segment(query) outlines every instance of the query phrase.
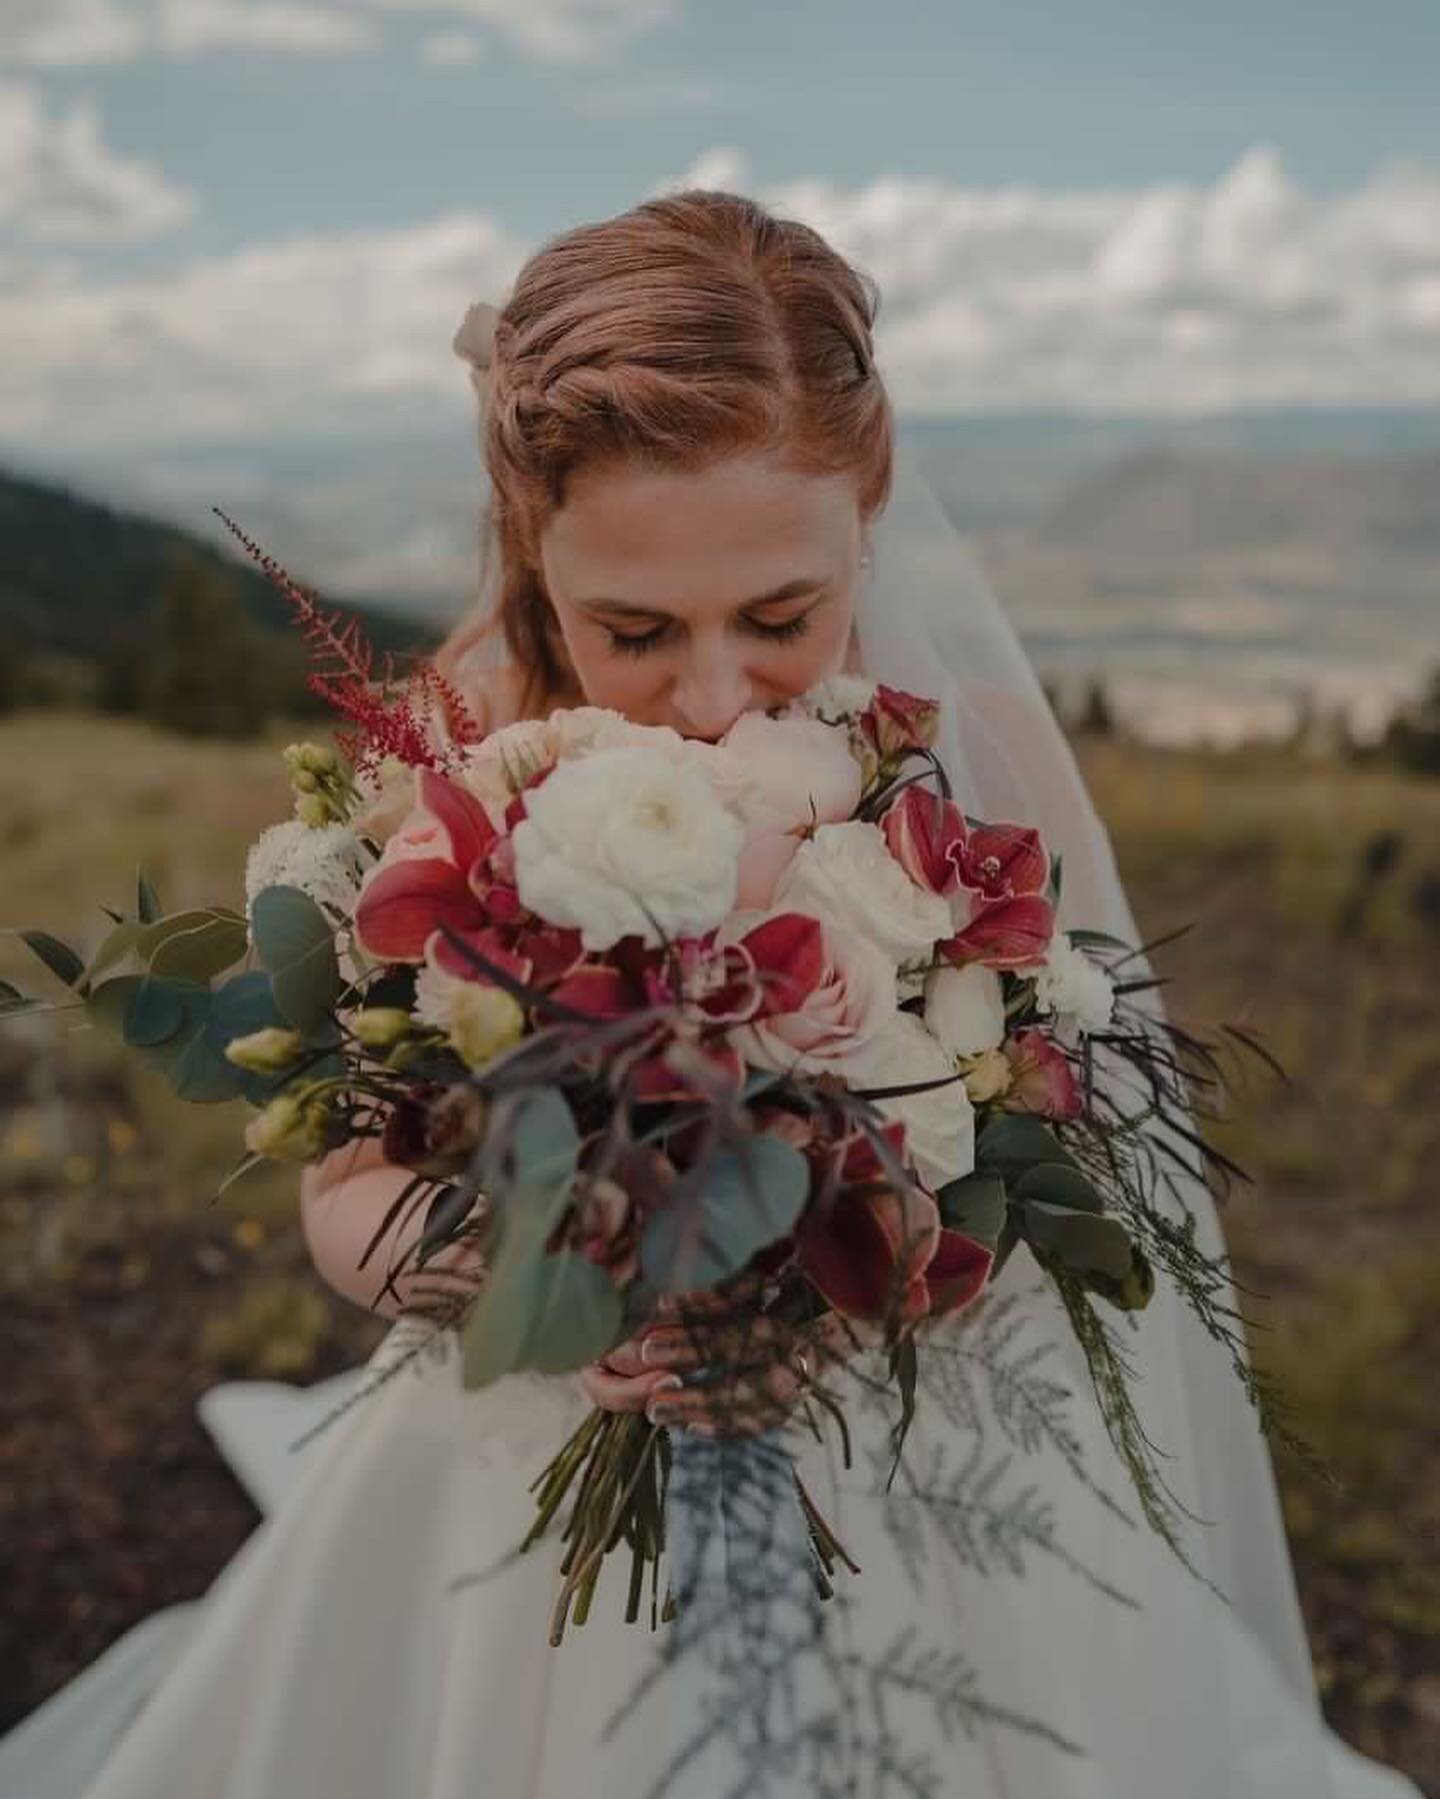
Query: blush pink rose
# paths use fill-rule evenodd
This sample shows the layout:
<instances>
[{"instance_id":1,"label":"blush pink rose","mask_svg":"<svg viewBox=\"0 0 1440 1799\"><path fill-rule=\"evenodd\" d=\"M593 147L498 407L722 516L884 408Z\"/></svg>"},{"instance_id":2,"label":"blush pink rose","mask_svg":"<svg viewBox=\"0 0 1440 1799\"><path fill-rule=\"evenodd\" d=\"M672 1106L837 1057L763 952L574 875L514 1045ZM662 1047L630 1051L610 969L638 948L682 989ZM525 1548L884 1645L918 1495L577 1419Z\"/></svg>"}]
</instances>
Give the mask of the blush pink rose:
<instances>
[{"instance_id":1,"label":"blush pink rose","mask_svg":"<svg viewBox=\"0 0 1440 1799\"><path fill-rule=\"evenodd\" d=\"M818 824L844 822L852 817L861 797L863 777L844 729L809 718L772 718L761 712L743 713L716 748L713 774L719 788L745 824L737 904L761 910L771 906L777 889L807 830Z\"/></svg>"},{"instance_id":2,"label":"blush pink rose","mask_svg":"<svg viewBox=\"0 0 1440 1799\"><path fill-rule=\"evenodd\" d=\"M820 959L817 978L794 1009L769 1015L733 1029L728 1038L747 1063L760 1068L818 1073L834 1067L878 1034L895 1018L898 1002L895 969L880 948L852 932L820 920ZM738 942L764 921L762 915L741 913L728 918L717 936L717 943Z\"/></svg>"}]
</instances>

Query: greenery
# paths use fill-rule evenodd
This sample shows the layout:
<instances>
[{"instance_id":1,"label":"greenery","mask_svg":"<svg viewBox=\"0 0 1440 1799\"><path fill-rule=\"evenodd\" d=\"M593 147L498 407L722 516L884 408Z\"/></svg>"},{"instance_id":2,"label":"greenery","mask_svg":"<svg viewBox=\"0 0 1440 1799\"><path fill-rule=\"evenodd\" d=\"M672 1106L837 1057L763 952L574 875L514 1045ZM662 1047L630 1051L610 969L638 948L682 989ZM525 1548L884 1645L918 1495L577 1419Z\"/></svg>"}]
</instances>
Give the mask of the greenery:
<instances>
[{"instance_id":1,"label":"greenery","mask_svg":"<svg viewBox=\"0 0 1440 1799\"><path fill-rule=\"evenodd\" d=\"M93 704L105 711L144 717L190 734L233 738L256 733L267 720L320 709L307 690L308 657L283 594L258 568L220 552L190 532L127 514L42 482L0 473L0 635L7 648L0 674L0 715L23 706ZM425 645L414 624L380 610L351 606L378 652L408 653Z\"/></svg>"}]
</instances>

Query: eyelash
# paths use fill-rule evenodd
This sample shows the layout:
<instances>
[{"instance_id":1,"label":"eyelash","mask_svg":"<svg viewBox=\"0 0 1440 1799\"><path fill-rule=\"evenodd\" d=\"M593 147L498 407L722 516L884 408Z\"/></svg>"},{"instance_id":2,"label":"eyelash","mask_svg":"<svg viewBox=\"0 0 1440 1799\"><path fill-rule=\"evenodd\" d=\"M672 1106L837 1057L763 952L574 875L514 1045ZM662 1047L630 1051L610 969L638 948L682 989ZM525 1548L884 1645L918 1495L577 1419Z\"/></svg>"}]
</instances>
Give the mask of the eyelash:
<instances>
[{"instance_id":1,"label":"eyelash","mask_svg":"<svg viewBox=\"0 0 1440 1799\"><path fill-rule=\"evenodd\" d=\"M632 656L642 656L660 648L669 626L662 626L651 632L638 636L628 636L610 630L611 647L619 654ZM780 624L768 625L753 621L750 628L770 641L784 642L796 640L809 629L811 615L808 611Z\"/></svg>"}]
</instances>

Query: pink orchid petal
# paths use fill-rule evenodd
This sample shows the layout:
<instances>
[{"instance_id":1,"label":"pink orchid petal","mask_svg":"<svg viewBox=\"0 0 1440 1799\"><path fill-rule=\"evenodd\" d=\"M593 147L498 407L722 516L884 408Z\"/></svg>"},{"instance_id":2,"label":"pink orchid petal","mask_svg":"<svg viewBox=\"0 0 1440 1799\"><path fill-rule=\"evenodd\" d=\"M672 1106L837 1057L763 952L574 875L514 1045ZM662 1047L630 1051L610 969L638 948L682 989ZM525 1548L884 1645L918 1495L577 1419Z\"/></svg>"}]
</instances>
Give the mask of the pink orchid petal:
<instances>
[{"instance_id":1,"label":"pink orchid petal","mask_svg":"<svg viewBox=\"0 0 1440 1799\"><path fill-rule=\"evenodd\" d=\"M983 908L962 931L939 946L940 953L957 968L974 962L998 969L1026 968L1043 960L1054 933L1054 911L1049 901L1038 895L1027 894Z\"/></svg>"},{"instance_id":2,"label":"pink orchid petal","mask_svg":"<svg viewBox=\"0 0 1440 1799\"><path fill-rule=\"evenodd\" d=\"M486 919L458 868L451 862L429 858L407 858L381 868L368 880L360 896L355 917L356 938L367 953L383 961L422 962L427 941L442 927L463 931L484 927Z\"/></svg>"},{"instance_id":3,"label":"pink orchid petal","mask_svg":"<svg viewBox=\"0 0 1440 1799\"><path fill-rule=\"evenodd\" d=\"M603 965L592 965L575 969L552 990L552 996L558 1003L597 1019L612 1020L630 1015L645 1003L645 996L628 977L615 968Z\"/></svg>"},{"instance_id":4,"label":"pink orchid petal","mask_svg":"<svg viewBox=\"0 0 1440 1799\"><path fill-rule=\"evenodd\" d=\"M925 1280L929 1293L929 1312L933 1317L955 1313L972 1302L984 1288L994 1261L994 1252L985 1244L961 1232L942 1230L935 1253L925 1271Z\"/></svg>"},{"instance_id":5,"label":"pink orchid petal","mask_svg":"<svg viewBox=\"0 0 1440 1799\"><path fill-rule=\"evenodd\" d=\"M528 984L532 974L532 963L508 948L499 932L488 926L454 933L470 948L517 981ZM438 933L427 950L428 959L445 972L459 978L486 985L492 978L464 954L456 944Z\"/></svg>"},{"instance_id":6,"label":"pink orchid petal","mask_svg":"<svg viewBox=\"0 0 1440 1799\"><path fill-rule=\"evenodd\" d=\"M799 1011L815 990L825 973L825 946L822 926L815 917L795 912L780 912L748 932L740 942L752 959L763 996L760 1017L779 1016Z\"/></svg>"},{"instance_id":7,"label":"pink orchid petal","mask_svg":"<svg viewBox=\"0 0 1440 1799\"><path fill-rule=\"evenodd\" d=\"M499 834L482 804L456 782L430 769L421 769L417 771L418 793L422 805L439 823L448 837L452 858L459 868L468 871L488 853Z\"/></svg>"},{"instance_id":8,"label":"pink orchid petal","mask_svg":"<svg viewBox=\"0 0 1440 1799\"><path fill-rule=\"evenodd\" d=\"M950 894L959 886L969 833L962 814L954 804L918 784L907 788L880 821L890 852L917 884L940 894Z\"/></svg>"},{"instance_id":9,"label":"pink orchid petal","mask_svg":"<svg viewBox=\"0 0 1440 1799\"><path fill-rule=\"evenodd\" d=\"M1049 877L1049 855L1040 837L1033 828L1003 822L981 825L971 835L965 857L967 883L995 898L1041 893Z\"/></svg>"}]
</instances>

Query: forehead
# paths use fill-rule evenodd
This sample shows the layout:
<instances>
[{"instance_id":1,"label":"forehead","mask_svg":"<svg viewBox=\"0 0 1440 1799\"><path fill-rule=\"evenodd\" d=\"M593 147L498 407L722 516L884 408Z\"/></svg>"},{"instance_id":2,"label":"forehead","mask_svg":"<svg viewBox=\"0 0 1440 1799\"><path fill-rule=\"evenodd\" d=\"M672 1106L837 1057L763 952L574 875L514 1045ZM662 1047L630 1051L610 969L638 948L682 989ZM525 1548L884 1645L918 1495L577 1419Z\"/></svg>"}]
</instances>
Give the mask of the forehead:
<instances>
[{"instance_id":1,"label":"forehead","mask_svg":"<svg viewBox=\"0 0 1440 1799\"><path fill-rule=\"evenodd\" d=\"M854 549L860 526L855 484L851 476L802 474L764 455L731 456L699 470L663 471L633 463L584 472L571 483L565 505L553 515L540 541L543 570L552 595L669 602L687 598L744 601L798 575L824 576L841 570Z\"/></svg>"}]
</instances>

